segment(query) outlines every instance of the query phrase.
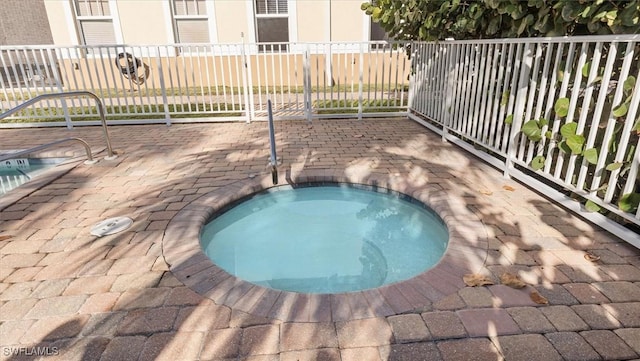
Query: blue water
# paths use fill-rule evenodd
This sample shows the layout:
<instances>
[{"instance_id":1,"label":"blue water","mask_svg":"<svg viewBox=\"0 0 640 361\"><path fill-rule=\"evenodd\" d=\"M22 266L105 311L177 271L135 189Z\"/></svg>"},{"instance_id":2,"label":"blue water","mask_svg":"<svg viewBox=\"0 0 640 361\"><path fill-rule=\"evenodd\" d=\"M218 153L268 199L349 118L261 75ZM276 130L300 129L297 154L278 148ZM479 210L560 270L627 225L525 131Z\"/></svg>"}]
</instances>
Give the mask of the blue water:
<instances>
[{"instance_id":1,"label":"blue water","mask_svg":"<svg viewBox=\"0 0 640 361\"><path fill-rule=\"evenodd\" d=\"M1 196L10 191L29 181L36 176L42 171L46 169L54 166L64 160L64 158L25 158L23 159L13 159L0 162L0 196Z\"/></svg>"},{"instance_id":2,"label":"blue water","mask_svg":"<svg viewBox=\"0 0 640 361\"><path fill-rule=\"evenodd\" d=\"M269 288L306 293L339 293L373 288L407 279L423 272L436 264L445 251L449 234L440 218L423 206L394 195L345 186L314 186L301 188L281 187L274 191L257 195L222 214L206 225L201 235L201 243L205 252L218 266L244 280Z\"/></svg>"}]
</instances>

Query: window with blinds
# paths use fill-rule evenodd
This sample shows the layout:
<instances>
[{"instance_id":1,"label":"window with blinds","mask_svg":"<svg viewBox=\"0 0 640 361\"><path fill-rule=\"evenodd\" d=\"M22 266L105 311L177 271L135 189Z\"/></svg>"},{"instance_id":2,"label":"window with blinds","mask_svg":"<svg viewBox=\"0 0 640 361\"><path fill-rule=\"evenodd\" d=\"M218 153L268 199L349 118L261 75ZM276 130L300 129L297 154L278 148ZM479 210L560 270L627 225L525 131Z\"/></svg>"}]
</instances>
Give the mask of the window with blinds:
<instances>
[{"instance_id":1,"label":"window with blinds","mask_svg":"<svg viewBox=\"0 0 640 361\"><path fill-rule=\"evenodd\" d=\"M288 5L287 0L255 0L256 39L259 44L258 48L260 52L281 51L287 51L287 44L263 44L266 43L287 43L289 39L288 12Z\"/></svg>"},{"instance_id":2,"label":"window with blinds","mask_svg":"<svg viewBox=\"0 0 640 361\"><path fill-rule=\"evenodd\" d=\"M206 8L205 0L171 0L173 13L174 27L177 42L182 43L210 43L209 30L209 19Z\"/></svg>"},{"instance_id":3,"label":"window with blinds","mask_svg":"<svg viewBox=\"0 0 640 361\"><path fill-rule=\"evenodd\" d=\"M287 0L256 0L256 14L263 15L269 15L288 14L288 7Z\"/></svg>"},{"instance_id":4,"label":"window with blinds","mask_svg":"<svg viewBox=\"0 0 640 361\"><path fill-rule=\"evenodd\" d=\"M74 5L80 38L83 45L112 45L117 43L113 21L113 17L110 10L109 4L109 0L74 0Z\"/></svg>"}]
</instances>

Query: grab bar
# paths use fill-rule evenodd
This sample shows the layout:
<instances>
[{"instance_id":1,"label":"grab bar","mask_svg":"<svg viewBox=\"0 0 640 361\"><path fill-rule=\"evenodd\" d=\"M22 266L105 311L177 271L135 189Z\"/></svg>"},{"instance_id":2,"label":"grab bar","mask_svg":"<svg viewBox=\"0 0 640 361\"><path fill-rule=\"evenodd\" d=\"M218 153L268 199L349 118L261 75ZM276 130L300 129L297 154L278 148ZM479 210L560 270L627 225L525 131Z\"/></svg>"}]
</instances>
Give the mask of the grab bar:
<instances>
[{"instance_id":1,"label":"grab bar","mask_svg":"<svg viewBox=\"0 0 640 361\"><path fill-rule=\"evenodd\" d=\"M3 155L0 156L0 162L15 158L20 156L25 155L43 150L52 146L67 142L75 141L80 143L84 146L87 156L87 161L83 162L86 164L93 164L97 162L93 157L91 151L89 144L85 141L80 138L71 137L38 146L28 149Z\"/></svg>"},{"instance_id":2,"label":"grab bar","mask_svg":"<svg viewBox=\"0 0 640 361\"><path fill-rule=\"evenodd\" d=\"M98 110L102 125L108 153L106 160L112 160L117 158L113 151L111 144L107 126L105 112L103 103L97 95L89 91L69 91L71 92L53 93L42 94L30 99L19 105L1 114L0 115L0 120L5 118L19 111L45 99L60 98L66 98L84 96L88 96L94 99Z\"/></svg>"},{"instance_id":3,"label":"grab bar","mask_svg":"<svg viewBox=\"0 0 640 361\"><path fill-rule=\"evenodd\" d=\"M269 135L270 149L270 163L271 167L272 181L274 185L278 184L277 156L276 152L275 135L273 119L272 106L271 100L269 99L267 100L268 120Z\"/></svg>"}]
</instances>

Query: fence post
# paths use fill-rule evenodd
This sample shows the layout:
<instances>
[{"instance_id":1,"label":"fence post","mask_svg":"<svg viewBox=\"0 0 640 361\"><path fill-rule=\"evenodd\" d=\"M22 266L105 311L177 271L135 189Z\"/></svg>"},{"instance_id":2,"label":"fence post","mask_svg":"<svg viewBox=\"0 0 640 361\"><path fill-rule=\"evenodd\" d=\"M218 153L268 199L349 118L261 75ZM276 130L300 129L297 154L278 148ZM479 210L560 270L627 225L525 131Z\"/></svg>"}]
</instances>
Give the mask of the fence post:
<instances>
[{"instance_id":1,"label":"fence post","mask_svg":"<svg viewBox=\"0 0 640 361\"><path fill-rule=\"evenodd\" d=\"M303 82L305 110L305 115L309 123L312 122L312 96L310 66L310 52L308 44L304 52L303 61Z\"/></svg>"},{"instance_id":2,"label":"fence post","mask_svg":"<svg viewBox=\"0 0 640 361\"><path fill-rule=\"evenodd\" d=\"M456 76L456 65L459 60L457 56L456 44L454 44L452 39L448 39L449 43L442 44L445 54L445 72L446 70L445 79L445 101L442 113L444 117L442 124L443 124L443 133L442 138L445 142L451 126L454 101L454 96L456 84L458 80Z\"/></svg>"},{"instance_id":3,"label":"fence post","mask_svg":"<svg viewBox=\"0 0 640 361\"><path fill-rule=\"evenodd\" d=\"M250 80L249 81L250 74L250 70L248 67L248 62L246 52L246 45L244 41L244 36L242 36L243 42L241 46L242 75L243 89L244 99L245 105L246 123L250 123L252 119L252 113L253 109L251 100L249 100L253 98L252 92L249 88Z\"/></svg>"},{"instance_id":4,"label":"fence post","mask_svg":"<svg viewBox=\"0 0 640 361\"><path fill-rule=\"evenodd\" d=\"M516 97L516 102L514 108L513 121L510 130L508 151L505 161L504 178L510 178L510 170L513 169L513 160L516 155L516 149L520 135L520 131L523 123L524 112L527 99L530 72L533 60L530 43L526 43L523 53L523 59L519 74Z\"/></svg>"},{"instance_id":5,"label":"fence post","mask_svg":"<svg viewBox=\"0 0 640 361\"><path fill-rule=\"evenodd\" d=\"M60 93L64 92L64 89L59 71L57 60L59 58L56 47L56 55L55 59L52 58L51 49L48 49L47 53L48 55L50 65L54 76L54 80L58 89ZM65 97L60 99L66 124L68 129L70 129L73 127L70 116L67 103Z\"/></svg>"},{"instance_id":6,"label":"fence post","mask_svg":"<svg viewBox=\"0 0 640 361\"><path fill-rule=\"evenodd\" d=\"M168 101L167 92L165 84L163 71L162 60L161 54L160 47L157 47L156 56L156 60L158 68L159 81L161 89L161 91L164 107L166 125L169 126L171 125L171 120ZM168 54L168 47L167 49L166 49Z\"/></svg>"},{"instance_id":7,"label":"fence post","mask_svg":"<svg viewBox=\"0 0 640 361\"><path fill-rule=\"evenodd\" d=\"M359 52L359 72L358 95L358 120L362 120L363 116L363 80L364 64L363 66L364 58L364 48L365 44L360 43Z\"/></svg>"}]
</instances>

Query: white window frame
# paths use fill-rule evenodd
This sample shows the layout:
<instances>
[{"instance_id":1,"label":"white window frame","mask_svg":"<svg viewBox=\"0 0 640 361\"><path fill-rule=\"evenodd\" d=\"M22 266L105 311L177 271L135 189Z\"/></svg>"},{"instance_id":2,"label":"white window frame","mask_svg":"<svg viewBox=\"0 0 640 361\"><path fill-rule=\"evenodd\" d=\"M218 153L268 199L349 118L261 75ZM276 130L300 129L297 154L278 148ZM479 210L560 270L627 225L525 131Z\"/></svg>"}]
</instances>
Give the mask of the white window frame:
<instances>
[{"instance_id":1,"label":"white window frame","mask_svg":"<svg viewBox=\"0 0 640 361\"><path fill-rule=\"evenodd\" d=\"M258 19L263 18L287 18L288 28L288 39L287 43L291 44L297 42L297 15L296 0L287 0L287 13L263 14L258 13L256 5L256 0L247 0L247 9L252 19L250 23L250 41L256 44L255 49L252 49L252 53L270 53L270 51L260 51L260 44L258 40ZM274 51L274 53L291 53L293 46L289 45L286 50ZM268 0L259 0L263 2ZM278 7L277 2L279 0L275 0Z\"/></svg>"},{"instance_id":2,"label":"white window frame","mask_svg":"<svg viewBox=\"0 0 640 361\"><path fill-rule=\"evenodd\" d=\"M79 45L92 46L92 44L86 44L84 34L82 31L82 22L100 21L107 21L112 23L116 45L123 44L124 42L123 36L121 31L120 20L118 14L117 2L114 0L107 0L109 8L110 15L92 16L80 15L77 10L76 3L81 7L85 0L70 0L68 4L70 8L70 12L66 12L72 16L70 23L75 25L73 28L73 33ZM94 0L86 0L90 2ZM90 56L93 54L86 54Z\"/></svg>"},{"instance_id":3,"label":"white window frame","mask_svg":"<svg viewBox=\"0 0 640 361\"><path fill-rule=\"evenodd\" d=\"M177 21L183 19L187 20L191 19L196 20L206 20L209 40L207 43L199 43L202 44L208 44L217 43L218 39L215 23L216 16L214 2L213 0L205 0L206 15L177 15L174 6L174 0L166 0L170 23L171 35L171 43L180 44L178 36ZM191 1L193 0L186 0Z\"/></svg>"}]
</instances>

